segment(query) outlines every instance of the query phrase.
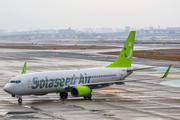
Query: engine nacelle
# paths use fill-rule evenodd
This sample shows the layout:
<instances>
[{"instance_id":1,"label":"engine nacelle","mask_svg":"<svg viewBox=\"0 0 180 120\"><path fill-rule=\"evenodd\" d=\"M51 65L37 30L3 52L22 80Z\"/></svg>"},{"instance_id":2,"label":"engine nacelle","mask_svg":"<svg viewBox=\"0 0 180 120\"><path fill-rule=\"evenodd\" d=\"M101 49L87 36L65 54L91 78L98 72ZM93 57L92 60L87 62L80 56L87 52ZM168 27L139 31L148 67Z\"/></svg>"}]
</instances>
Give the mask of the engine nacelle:
<instances>
[{"instance_id":1,"label":"engine nacelle","mask_svg":"<svg viewBox=\"0 0 180 120\"><path fill-rule=\"evenodd\" d=\"M74 97L78 97L87 96L91 94L91 89L87 86L76 86L72 88L71 91L71 95Z\"/></svg>"}]
</instances>

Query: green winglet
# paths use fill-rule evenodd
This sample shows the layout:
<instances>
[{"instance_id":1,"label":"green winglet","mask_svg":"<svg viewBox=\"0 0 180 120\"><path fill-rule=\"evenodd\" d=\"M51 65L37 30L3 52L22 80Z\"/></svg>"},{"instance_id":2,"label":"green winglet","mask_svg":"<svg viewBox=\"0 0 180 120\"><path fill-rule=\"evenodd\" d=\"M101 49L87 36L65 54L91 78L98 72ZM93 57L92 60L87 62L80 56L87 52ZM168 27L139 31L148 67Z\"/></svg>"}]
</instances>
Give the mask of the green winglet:
<instances>
[{"instance_id":1,"label":"green winglet","mask_svg":"<svg viewBox=\"0 0 180 120\"><path fill-rule=\"evenodd\" d=\"M168 68L163 77L160 78L166 78L169 72L172 65L171 63Z\"/></svg>"},{"instance_id":2,"label":"green winglet","mask_svg":"<svg viewBox=\"0 0 180 120\"><path fill-rule=\"evenodd\" d=\"M106 67L106 68L113 67L131 67L132 60L133 54L134 44L136 31L131 31L131 33L130 33L128 38L120 54L118 59L113 63L107 66Z\"/></svg>"},{"instance_id":3,"label":"green winglet","mask_svg":"<svg viewBox=\"0 0 180 120\"><path fill-rule=\"evenodd\" d=\"M22 74L26 74L26 66L27 62L25 62L24 65L22 72Z\"/></svg>"}]
</instances>

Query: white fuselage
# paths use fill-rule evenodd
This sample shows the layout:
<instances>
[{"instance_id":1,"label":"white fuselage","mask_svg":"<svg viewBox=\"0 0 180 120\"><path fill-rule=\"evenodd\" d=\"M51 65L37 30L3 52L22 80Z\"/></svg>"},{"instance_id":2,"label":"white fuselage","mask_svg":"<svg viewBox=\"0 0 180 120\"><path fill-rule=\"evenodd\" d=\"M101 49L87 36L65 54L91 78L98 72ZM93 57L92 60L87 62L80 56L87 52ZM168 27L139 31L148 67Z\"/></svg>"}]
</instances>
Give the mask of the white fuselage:
<instances>
[{"instance_id":1,"label":"white fuselage","mask_svg":"<svg viewBox=\"0 0 180 120\"><path fill-rule=\"evenodd\" d=\"M127 72L127 69L133 69L131 68L94 68L92 69L70 70L57 71L45 72L39 72L20 75L19 75L11 79L10 82L5 85L4 89L9 93L13 95L31 95L29 94L37 95L41 95L50 93L55 92L62 92L64 91L69 92L67 88L69 87L67 86L78 86L85 85L89 83L93 83L108 82L113 81L124 80L127 76L131 74L133 72ZM15 81L20 81L19 83Z\"/></svg>"}]
</instances>

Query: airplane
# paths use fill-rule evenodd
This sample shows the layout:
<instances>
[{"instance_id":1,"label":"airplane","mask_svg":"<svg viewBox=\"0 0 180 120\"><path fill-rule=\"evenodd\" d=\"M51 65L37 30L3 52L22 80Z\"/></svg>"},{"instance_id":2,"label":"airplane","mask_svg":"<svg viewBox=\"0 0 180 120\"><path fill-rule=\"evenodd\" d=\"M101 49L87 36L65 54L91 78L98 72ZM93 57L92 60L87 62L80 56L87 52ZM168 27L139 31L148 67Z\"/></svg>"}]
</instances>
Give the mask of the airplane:
<instances>
[{"instance_id":1,"label":"airplane","mask_svg":"<svg viewBox=\"0 0 180 120\"><path fill-rule=\"evenodd\" d=\"M126 83L125 78L130 75L136 70L140 70L152 68L153 67L137 69L133 69L131 66L133 54L135 35L136 31L131 31L127 40L117 60L109 65L103 68L94 68L75 70L65 70L55 71L41 72L30 73L26 74L26 63L25 61L24 66L22 71L22 75L19 75L13 78L5 85L3 89L8 93L12 95L12 97L17 97L19 103L22 103L22 96L27 95L45 95L49 93L59 93L61 99L66 99L68 96L68 92L70 92L73 98L74 97L84 97L84 99L91 100L92 94L91 95L92 89L95 89L109 86L115 84L121 85ZM164 78L168 75L171 65L170 65L166 72L162 78Z\"/></svg>"}]
</instances>

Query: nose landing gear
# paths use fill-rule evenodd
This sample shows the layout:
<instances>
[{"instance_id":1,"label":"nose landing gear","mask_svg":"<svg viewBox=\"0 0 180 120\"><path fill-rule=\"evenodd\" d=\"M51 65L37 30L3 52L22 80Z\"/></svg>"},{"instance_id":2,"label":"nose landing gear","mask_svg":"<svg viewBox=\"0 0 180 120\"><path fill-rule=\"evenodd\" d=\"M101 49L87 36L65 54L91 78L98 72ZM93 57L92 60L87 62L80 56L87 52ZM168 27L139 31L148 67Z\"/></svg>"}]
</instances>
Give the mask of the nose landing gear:
<instances>
[{"instance_id":1,"label":"nose landing gear","mask_svg":"<svg viewBox=\"0 0 180 120\"><path fill-rule=\"evenodd\" d=\"M12 95L12 97L17 97L18 99L18 103L22 103L22 96L16 95Z\"/></svg>"},{"instance_id":2,"label":"nose landing gear","mask_svg":"<svg viewBox=\"0 0 180 120\"><path fill-rule=\"evenodd\" d=\"M18 101L18 103L22 103L22 98L19 98Z\"/></svg>"}]
</instances>

